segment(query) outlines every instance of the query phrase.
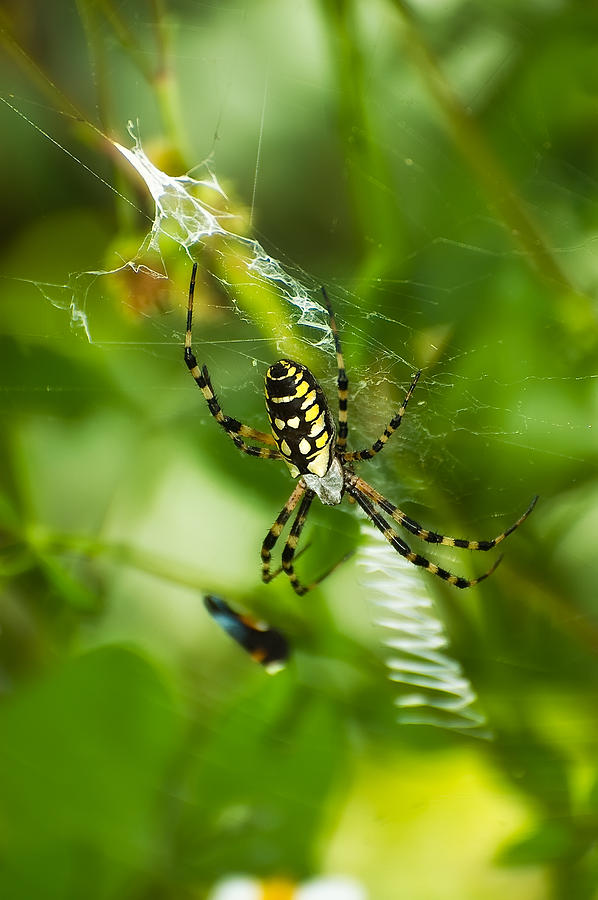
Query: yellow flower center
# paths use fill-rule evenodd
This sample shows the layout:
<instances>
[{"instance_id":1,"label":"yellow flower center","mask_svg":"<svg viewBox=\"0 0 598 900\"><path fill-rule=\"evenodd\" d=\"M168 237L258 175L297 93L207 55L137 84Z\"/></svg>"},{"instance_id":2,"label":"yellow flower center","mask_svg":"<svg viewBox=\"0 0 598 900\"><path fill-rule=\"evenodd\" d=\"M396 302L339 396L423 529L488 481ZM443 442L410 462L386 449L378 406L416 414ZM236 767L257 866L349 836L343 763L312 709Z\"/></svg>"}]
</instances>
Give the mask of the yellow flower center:
<instances>
[{"instance_id":1,"label":"yellow flower center","mask_svg":"<svg viewBox=\"0 0 598 900\"><path fill-rule=\"evenodd\" d=\"M262 884L261 900L292 900L295 894L294 884L289 881L276 879L277 880L271 880Z\"/></svg>"}]
</instances>

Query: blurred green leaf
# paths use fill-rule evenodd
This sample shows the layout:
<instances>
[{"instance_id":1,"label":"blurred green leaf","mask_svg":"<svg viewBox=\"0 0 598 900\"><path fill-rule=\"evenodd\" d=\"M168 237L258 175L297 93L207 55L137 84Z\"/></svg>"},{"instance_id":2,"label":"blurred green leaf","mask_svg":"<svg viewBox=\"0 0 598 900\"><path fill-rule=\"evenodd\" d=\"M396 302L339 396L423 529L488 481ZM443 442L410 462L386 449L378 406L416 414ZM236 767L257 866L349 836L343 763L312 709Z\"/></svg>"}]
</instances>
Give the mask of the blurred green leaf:
<instances>
[{"instance_id":1,"label":"blurred green leaf","mask_svg":"<svg viewBox=\"0 0 598 900\"><path fill-rule=\"evenodd\" d=\"M516 866L541 865L558 861L570 859L572 855L576 855L585 845L581 843L579 837L571 828L571 823L553 820L545 823L524 837L509 844L500 850L496 858L501 865Z\"/></svg>"},{"instance_id":2,"label":"blurred green leaf","mask_svg":"<svg viewBox=\"0 0 598 900\"><path fill-rule=\"evenodd\" d=\"M14 698L6 700L0 714L0 854L12 862L0 868L0 895L8 897L80 897L85 883L85 896L102 898L125 896L125 884L132 873L152 868L161 855L161 829L157 815L167 769L180 734L180 723L171 691L156 670L138 654L123 648L114 647L95 651L62 663L44 682L31 685Z\"/></svg>"},{"instance_id":3,"label":"blurred green leaf","mask_svg":"<svg viewBox=\"0 0 598 900\"><path fill-rule=\"evenodd\" d=\"M201 874L215 878L232 871L252 871L258 874L281 872L301 877L310 872L316 860L316 847L326 822L322 815L322 798L340 791L347 778L348 735L340 710L324 698L293 685L295 667L291 664L286 671L267 681L263 674L259 688L243 693L217 720L190 773L187 791L188 811L181 834L185 866L193 880ZM194 803L201 797L201 806Z\"/></svg>"}]
</instances>

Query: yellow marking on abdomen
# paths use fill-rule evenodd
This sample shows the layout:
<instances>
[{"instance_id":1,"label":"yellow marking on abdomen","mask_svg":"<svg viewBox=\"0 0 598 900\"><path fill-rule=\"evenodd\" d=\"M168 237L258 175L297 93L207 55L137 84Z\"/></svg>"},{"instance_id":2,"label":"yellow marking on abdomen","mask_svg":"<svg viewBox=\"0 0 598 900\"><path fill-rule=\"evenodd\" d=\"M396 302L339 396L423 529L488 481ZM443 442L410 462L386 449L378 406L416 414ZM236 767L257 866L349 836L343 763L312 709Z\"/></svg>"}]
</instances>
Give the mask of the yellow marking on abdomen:
<instances>
[{"instance_id":1,"label":"yellow marking on abdomen","mask_svg":"<svg viewBox=\"0 0 598 900\"><path fill-rule=\"evenodd\" d=\"M325 423L324 422L324 417L322 414L316 421L312 426L309 433L309 437L314 437L320 433L324 427Z\"/></svg>"},{"instance_id":2,"label":"yellow marking on abdomen","mask_svg":"<svg viewBox=\"0 0 598 900\"><path fill-rule=\"evenodd\" d=\"M308 409L315 400L316 398L316 391L312 390L306 395L305 399L300 408L303 410Z\"/></svg>"}]
</instances>

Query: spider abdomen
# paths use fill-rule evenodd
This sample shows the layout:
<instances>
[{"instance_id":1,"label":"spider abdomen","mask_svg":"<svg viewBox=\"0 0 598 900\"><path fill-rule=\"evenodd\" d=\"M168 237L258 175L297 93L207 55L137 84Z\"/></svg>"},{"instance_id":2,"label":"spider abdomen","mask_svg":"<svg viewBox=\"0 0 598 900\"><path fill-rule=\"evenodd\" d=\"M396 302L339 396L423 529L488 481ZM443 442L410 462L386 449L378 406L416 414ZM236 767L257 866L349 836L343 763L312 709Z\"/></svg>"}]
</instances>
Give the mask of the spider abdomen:
<instances>
[{"instance_id":1,"label":"spider abdomen","mask_svg":"<svg viewBox=\"0 0 598 900\"><path fill-rule=\"evenodd\" d=\"M265 377L265 389L266 405L274 439L294 477L303 474L311 474L323 477L329 469L334 457L335 428L324 393L309 369L295 361L283 359L269 367Z\"/></svg>"}]
</instances>

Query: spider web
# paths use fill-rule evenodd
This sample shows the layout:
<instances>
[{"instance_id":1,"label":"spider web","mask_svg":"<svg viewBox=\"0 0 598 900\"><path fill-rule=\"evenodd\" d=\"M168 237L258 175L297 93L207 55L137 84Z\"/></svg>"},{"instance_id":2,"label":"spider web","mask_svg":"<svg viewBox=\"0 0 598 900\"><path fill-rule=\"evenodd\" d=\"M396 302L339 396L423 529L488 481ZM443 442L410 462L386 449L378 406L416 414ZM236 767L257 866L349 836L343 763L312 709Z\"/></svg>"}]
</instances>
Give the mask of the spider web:
<instances>
[{"instance_id":1,"label":"spider web","mask_svg":"<svg viewBox=\"0 0 598 900\"><path fill-rule=\"evenodd\" d=\"M152 164L143 149L133 123L129 122L129 132L135 142L132 150L114 142L114 146L130 163L144 180L155 202L155 215L147 245L160 254L162 240L166 235L191 255L191 250L206 243L214 236L225 238L228 244L238 242L247 253L240 256L245 262L246 277L258 285L268 282L274 283L286 301L298 309L300 314L295 323L328 333L328 340L331 341L330 329L326 322L326 312L322 305L312 299L300 281L287 272L279 261L267 253L258 241L235 233L225 227L226 220L231 216L205 204L193 193L197 187L206 187L226 200L226 195L214 175L202 181L189 176L179 177L169 176ZM153 273L157 278L161 273Z\"/></svg>"},{"instance_id":2,"label":"spider web","mask_svg":"<svg viewBox=\"0 0 598 900\"><path fill-rule=\"evenodd\" d=\"M279 252L275 256L257 240L235 231L236 214L227 210L227 195L208 162L199 164L206 177L170 176L151 162L142 145L138 127L130 121L127 128L133 145L128 147L113 140L112 144L142 178L156 205L148 234L133 256L114 268L72 273L65 284L47 283L30 278L21 280L32 283L53 307L67 311L73 325L92 344L106 349L115 343L95 321L105 297L97 282L127 270L169 283L168 265L162 252L163 240L174 242L193 260L207 247L224 259L219 240L243 260L245 280L259 288L269 284L286 306L286 323L270 337L282 356L291 340L319 354L324 376L319 375L331 397L335 391L334 343L321 297L321 281ZM382 292L378 309L364 310L358 293L341 283L334 283L334 304L341 330L345 354L366 353L369 363L366 371L350 371L351 419L353 442L367 442L382 430L389 417L389 392L399 384L407 385L418 365L401 351L417 338L417 330L388 312L387 293L400 287L420 302L419 290L430 285L387 282L375 286ZM499 441L528 450L539 449L530 444L529 433L541 423L531 423L528 413L512 410L512 429L500 432L484 429L484 411L493 412L483 401L477 388L489 379L482 365L478 374L467 378L451 370L451 364L489 352L489 345L454 351L444 358L443 367L424 375L431 399L442 398L460 383L464 403L456 412L415 398L410 405L409 422L401 431L402 450L434 470L441 469L458 482L462 463L442 444L445 437L460 426L459 418L464 415L471 436ZM236 302L237 285L222 274L219 279L241 318L265 331L272 323L267 313L250 313ZM160 353L180 341L179 332L173 331L169 319L158 315L151 321L157 337L151 352ZM2 101L42 135L113 191L112 186L53 138L5 97ZM234 353L243 355L252 367L268 365L272 357L256 353L256 344L267 339L247 339L247 351L236 345ZM394 336L388 343L372 337L367 328L372 319L382 320ZM425 482L412 477L406 497L424 490ZM504 385L505 390L524 386L527 379L524 375ZM472 429L469 414L473 408L480 413L478 430ZM242 388L261 394L260 380L251 380ZM382 468L383 488L392 490L393 484ZM149 266L147 256L153 252L161 267ZM426 352L433 354L437 351L432 334ZM484 252L477 247L460 247L470 253ZM458 286L442 289L447 295L458 290ZM562 428L564 424L552 421L547 427ZM503 514L497 510L495 517L502 520ZM174 290L183 295L180 284ZM213 194L213 204L205 195Z\"/></svg>"},{"instance_id":3,"label":"spider web","mask_svg":"<svg viewBox=\"0 0 598 900\"><path fill-rule=\"evenodd\" d=\"M156 207L146 237L135 253L114 268L75 273L63 284L46 284L30 279L51 305L68 312L75 329L92 345L108 353L111 342L99 313L104 283L125 269L167 282L180 296L180 308L184 310L184 285L172 283L163 242L174 242L189 259L197 258L206 247L223 259L231 248L243 263L242 279L259 289L274 290L285 312L282 328L273 338L282 355L291 339L297 341L320 362L329 396L334 396L334 347L325 311L319 300L320 280L291 260L288 253L271 246L267 238L260 240L239 233L221 173L212 160L201 165L201 177L168 175L151 161L141 142L138 125L129 124L130 144L112 141L114 148L142 178ZM530 413L527 407L506 399L502 413L509 413L509 427L496 428L485 393L483 384L494 378L483 369L490 350L500 356L503 336L498 335L481 347L451 347L442 357L442 363L426 373L427 401L412 400L408 422L401 429L401 455L421 465L421 474L410 474L409 483L397 485L395 475L383 460L376 474L376 486L398 503L426 496L426 473L445 473L448 495L466 482L471 493L483 486L496 519L502 523L512 511L501 509L501 485L487 486L447 449L447 437L456 429L467 429L471 439L482 448L487 440L520 451L566 457L567 450L547 450L541 436L548 430L585 433L588 424L575 418L570 421ZM422 235L414 253L434 259L452 251L458 257L460 274L449 285L368 277L352 282L340 279L330 286L347 356L367 357L367 365L350 371L352 441L368 443L381 432L391 410L396 385L406 385L417 366L409 351L420 335L427 356L432 359L443 335L431 335L404 321L392 302L396 292L412 304L441 303L467 287L470 267L481 282L477 260L500 252L460 237ZM151 348L138 344L132 352L150 352L162 358L180 348L181 336L167 314L152 321L157 341ZM239 300L236 282L223 271L219 278L239 317L264 334L271 322L267 312L248 311ZM537 383L564 379L549 373L538 377L522 360L522 367L504 387L505 398L520 394ZM242 355L250 368L268 365L271 351L263 352L258 338L221 348ZM446 657L441 662L445 679L439 690L446 690L449 679L462 687L463 712L468 715L471 687ZM252 119L259 122L260 138L269 120L267 91L260 91L260 101L253 104ZM442 192L431 171L420 171L412 156L403 160L418 184L431 182L433 191ZM558 250L559 259L587 254L591 242L571 243ZM3 100L46 140L58 143L13 101ZM268 176L259 149L253 182L253 201L259 202L259 179ZM527 502L529 475L533 465L512 474ZM386 338L374 338L368 326L373 319L387 328ZM104 179L61 144L74 165ZM260 394L261 380L251 377L242 390ZM362 288L370 290L374 302L366 309L359 299ZM434 641L435 625L422 624L422 639ZM446 402L451 390L458 389L460 404L452 407ZM491 230L500 228L493 219L480 224ZM145 260L153 254L161 266L152 267ZM219 358L218 369L226 374L226 357ZM436 708L429 691L424 698L430 709ZM391 668L405 680L405 670L398 665ZM372 195L385 187L372 183ZM422 663L420 677L430 676ZM512 256L526 256L519 250L511 250ZM469 375L462 374L465 359ZM472 712L475 727L481 723ZM477 421L472 429L472 411Z\"/></svg>"},{"instance_id":4,"label":"spider web","mask_svg":"<svg viewBox=\"0 0 598 900\"><path fill-rule=\"evenodd\" d=\"M413 689L397 696L398 722L410 725L430 725L485 738L490 736L474 690L459 665L446 651L448 643L421 580L372 527L363 528L365 540L357 559L365 574L362 583L367 596L385 612L376 624L392 634L381 642L394 652L386 658L390 680ZM192 260L200 248L216 239L241 248L239 255L245 266L245 278L260 286L271 282L289 306L289 328L304 327L303 340L327 354L334 355L334 343L325 308L312 297L313 290L304 286L300 277L295 277L255 239L240 235L227 227L233 217L213 204L200 200L198 188L226 201L226 195L215 174L206 167L206 178L198 179L188 175L177 177L168 175L153 164L143 149L136 127L131 121L127 128L134 144L130 148L113 141L115 148L141 176L156 205L152 226L138 253L140 259L153 251L161 260L163 239L174 241ZM167 278L165 263L162 271L149 268L146 263L130 260L115 270L90 272L75 276L75 288L51 286L36 284L43 294L54 306L68 310L73 326L83 332L90 343L96 343L85 296L80 306L80 278L113 275L125 268L161 279ZM387 347L384 351L386 370L400 358ZM362 381L362 390L371 387L370 380Z\"/></svg>"}]
</instances>

